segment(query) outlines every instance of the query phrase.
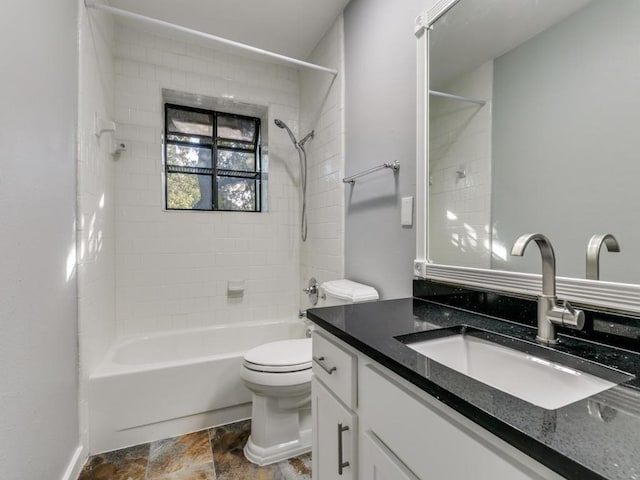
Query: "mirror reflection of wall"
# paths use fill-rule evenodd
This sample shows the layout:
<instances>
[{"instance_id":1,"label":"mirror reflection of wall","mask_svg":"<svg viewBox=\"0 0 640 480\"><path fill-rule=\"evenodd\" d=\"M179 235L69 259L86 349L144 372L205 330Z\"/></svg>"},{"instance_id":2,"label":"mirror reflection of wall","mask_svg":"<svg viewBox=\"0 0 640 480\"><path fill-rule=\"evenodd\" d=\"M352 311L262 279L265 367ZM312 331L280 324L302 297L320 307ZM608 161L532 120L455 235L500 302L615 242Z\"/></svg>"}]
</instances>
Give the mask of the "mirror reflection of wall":
<instances>
[{"instance_id":1,"label":"mirror reflection of wall","mask_svg":"<svg viewBox=\"0 0 640 480\"><path fill-rule=\"evenodd\" d=\"M431 41L431 89L487 100L486 106L430 96L430 137L429 252L433 263L540 273L540 258L534 250L523 258L513 259L508 253L515 239L524 232L541 232L550 238L556 251L558 276L583 278L585 274L585 253L590 236L596 233L613 233L621 244L621 254L601 254L601 280L640 284L640 270L631 267L640 261L640 226L635 220L636 203L640 202L640 136L634 133L640 124L640 2L635 0L576 2L573 12L559 12L560 21L534 36L502 49L495 47L492 57L478 55L478 62L467 61L466 68L447 78L438 75L438 63L457 58L455 41ZM493 28L493 37L511 31L517 21L512 16L500 20L504 25L478 26L485 33L473 35L474 27L488 18L478 14L482 0L462 0L434 25L433 38L456 38L456 28L465 27L465 38L479 42ZM474 15L471 22L456 24L455 17L465 18L459 9L466 9ZM538 4L548 14L549 3L521 0L529 5ZM437 30L442 20L442 34Z\"/></svg>"},{"instance_id":2,"label":"mirror reflection of wall","mask_svg":"<svg viewBox=\"0 0 640 480\"><path fill-rule=\"evenodd\" d=\"M430 248L432 259L437 263L483 268L490 268L490 239L489 226L491 221L490 208L491 186L491 110L488 103L484 105L432 95L430 99L430 152L429 156L430 190L429 217L431 231ZM442 87L445 92L489 102L492 94L493 72L493 62L489 61L467 73L457 77Z\"/></svg>"}]
</instances>

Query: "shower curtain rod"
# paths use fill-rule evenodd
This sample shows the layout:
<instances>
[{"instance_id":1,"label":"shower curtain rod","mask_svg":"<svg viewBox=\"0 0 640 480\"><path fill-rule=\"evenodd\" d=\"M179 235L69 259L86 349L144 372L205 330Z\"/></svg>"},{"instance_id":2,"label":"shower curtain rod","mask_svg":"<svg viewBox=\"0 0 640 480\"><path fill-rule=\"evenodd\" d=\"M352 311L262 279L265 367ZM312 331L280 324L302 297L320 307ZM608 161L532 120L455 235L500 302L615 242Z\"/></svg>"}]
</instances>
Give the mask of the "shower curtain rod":
<instances>
[{"instance_id":1,"label":"shower curtain rod","mask_svg":"<svg viewBox=\"0 0 640 480\"><path fill-rule=\"evenodd\" d=\"M337 70L310 63L273 52L248 45L221 37L167 22L150 17L98 3L94 0L85 0L85 7L101 10L120 16L133 19L152 24L161 26L203 38L262 55L277 59L300 66L332 74L334 77L338 74Z\"/></svg>"}]
</instances>

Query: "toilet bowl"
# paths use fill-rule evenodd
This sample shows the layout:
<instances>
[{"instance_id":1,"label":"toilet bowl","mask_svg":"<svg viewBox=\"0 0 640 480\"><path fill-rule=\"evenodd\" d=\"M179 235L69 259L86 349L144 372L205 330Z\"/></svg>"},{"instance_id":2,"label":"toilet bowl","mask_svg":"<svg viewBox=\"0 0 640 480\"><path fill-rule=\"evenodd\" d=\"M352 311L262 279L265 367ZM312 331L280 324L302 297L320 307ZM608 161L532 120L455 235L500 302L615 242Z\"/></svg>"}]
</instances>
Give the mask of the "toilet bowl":
<instances>
[{"instance_id":1,"label":"toilet bowl","mask_svg":"<svg viewBox=\"0 0 640 480\"><path fill-rule=\"evenodd\" d=\"M250 461L261 466L273 463L311 451L311 388L312 366L312 346L310 338L305 338L267 343L250 350L245 354L240 376L253 395L251 434L244 448L245 457ZM338 280L324 283L320 287L322 300L318 306L335 305L360 301L377 300L378 295L374 288L346 280Z\"/></svg>"},{"instance_id":2,"label":"toilet bowl","mask_svg":"<svg viewBox=\"0 0 640 480\"><path fill-rule=\"evenodd\" d=\"M310 338L274 342L259 346L246 353L241 371L241 378L253 394L251 434L244 448L244 453L247 459L259 465L266 465L308 452L311 446L311 382L312 370L311 353L312 347Z\"/></svg>"}]
</instances>

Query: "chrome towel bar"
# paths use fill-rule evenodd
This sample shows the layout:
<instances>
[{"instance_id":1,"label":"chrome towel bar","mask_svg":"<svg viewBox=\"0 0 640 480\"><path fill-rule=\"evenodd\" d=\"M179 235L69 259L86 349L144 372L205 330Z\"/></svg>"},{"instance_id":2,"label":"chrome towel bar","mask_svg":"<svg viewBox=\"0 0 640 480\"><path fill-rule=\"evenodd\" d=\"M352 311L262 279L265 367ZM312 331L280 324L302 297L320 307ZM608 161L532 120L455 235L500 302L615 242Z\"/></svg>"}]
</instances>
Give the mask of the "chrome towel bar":
<instances>
[{"instance_id":1,"label":"chrome towel bar","mask_svg":"<svg viewBox=\"0 0 640 480\"><path fill-rule=\"evenodd\" d=\"M355 184L355 179L369 174L383 169L391 169L395 172L399 171L400 165L397 160L393 162L386 162L383 164L361 172L351 176L343 178L343 183L348 183L352 185Z\"/></svg>"}]
</instances>

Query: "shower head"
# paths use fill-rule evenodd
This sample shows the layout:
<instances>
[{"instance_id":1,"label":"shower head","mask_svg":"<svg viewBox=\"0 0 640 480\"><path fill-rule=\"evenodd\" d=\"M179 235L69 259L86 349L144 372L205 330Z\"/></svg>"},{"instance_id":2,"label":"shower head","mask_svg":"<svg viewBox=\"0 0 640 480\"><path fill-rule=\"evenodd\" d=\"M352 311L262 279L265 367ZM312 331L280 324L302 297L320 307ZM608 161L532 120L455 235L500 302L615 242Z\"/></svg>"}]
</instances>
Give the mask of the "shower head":
<instances>
[{"instance_id":1,"label":"shower head","mask_svg":"<svg viewBox=\"0 0 640 480\"><path fill-rule=\"evenodd\" d=\"M286 130L289 135L291 140L296 148L298 145L298 143L295 137L292 132L289 128L283 121L279 119L275 119L274 122L278 127Z\"/></svg>"}]
</instances>

